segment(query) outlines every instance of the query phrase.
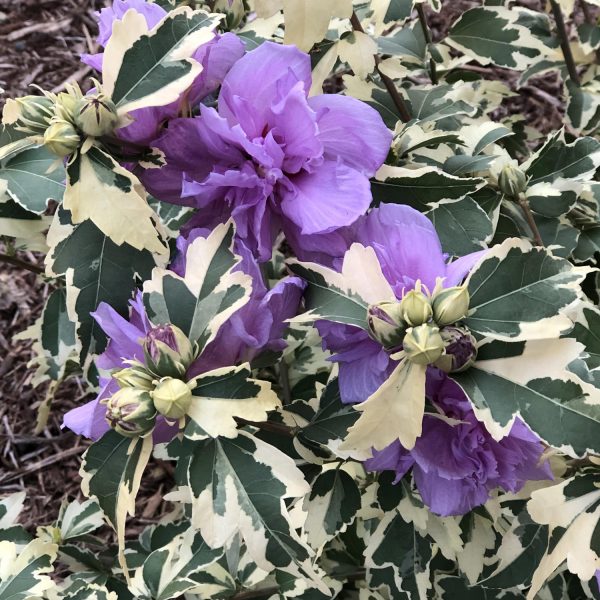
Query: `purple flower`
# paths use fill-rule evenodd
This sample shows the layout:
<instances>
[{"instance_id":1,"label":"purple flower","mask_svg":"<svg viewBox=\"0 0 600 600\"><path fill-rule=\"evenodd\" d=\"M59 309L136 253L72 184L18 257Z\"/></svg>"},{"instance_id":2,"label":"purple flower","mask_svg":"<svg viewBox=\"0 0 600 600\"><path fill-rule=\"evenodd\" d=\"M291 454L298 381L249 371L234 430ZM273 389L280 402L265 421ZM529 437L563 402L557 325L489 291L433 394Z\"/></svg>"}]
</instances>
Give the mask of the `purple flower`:
<instances>
[{"instance_id":1,"label":"purple flower","mask_svg":"<svg viewBox=\"0 0 600 600\"><path fill-rule=\"evenodd\" d=\"M154 145L164 152L167 162L165 168L147 170L142 179L153 195L163 200L197 207L213 225L233 215L238 235L255 256L264 261L271 257L274 236L282 229L295 228L304 235L331 231L354 222L368 207L371 201L369 179L385 160L391 140L391 134L376 111L364 103L347 96L323 95L307 98L311 83L311 68L309 56L293 47L266 42L240 59L223 79L217 110L202 105L200 118L173 120L163 135Z\"/></svg>"},{"instance_id":2,"label":"purple flower","mask_svg":"<svg viewBox=\"0 0 600 600\"><path fill-rule=\"evenodd\" d=\"M251 275L253 280L252 289L249 301L236 312L220 329L214 341L210 343L199 358L189 367L188 376L195 376L209 370L252 360L265 350L278 351L283 350L286 345L282 337L287 326L286 320L297 314L305 283L298 277L285 277L269 290L265 287L259 265L240 239L235 241L235 253L242 259L236 269ZM186 237L179 237L177 241L178 254L171 267L174 271L183 276L186 268L185 257L187 248L192 241L207 234L206 230L197 228L190 231Z\"/></svg>"},{"instance_id":3,"label":"purple flower","mask_svg":"<svg viewBox=\"0 0 600 600\"><path fill-rule=\"evenodd\" d=\"M392 287L397 298L401 299L403 290L412 290L418 278L431 291L435 286L436 278L443 277L445 288L460 284L465 277L482 255L483 251L468 255L448 264L433 224L424 215L406 205L384 204L362 217L352 226L341 232L336 232L337 239L329 245L324 235L321 248L330 250L328 254L315 251L311 253L338 270L344 255L332 256L331 248L343 246L342 238L346 240L346 248L353 241L374 249L385 277ZM370 338L367 332L354 326L325 321L317 321L316 325L323 340L323 345L335 355L331 359L339 363L339 382L342 401L346 403L357 403L365 400L381 386L396 365L381 345Z\"/></svg>"},{"instance_id":4,"label":"purple flower","mask_svg":"<svg viewBox=\"0 0 600 600\"><path fill-rule=\"evenodd\" d=\"M407 451L397 441L381 451L375 451L373 457L365 462L365 467L371 471L395 471L395 484L412 468L414 481L424 502L433 512L442 516L461 515L486 502L491 492L498 488L517 493L528 480L553 479L548 462L542 460L543 447L539 440L520 419L516 420L509 434L500 441L495 441L480 422L476 418L464 393L457 384L437 369L429 368L427 382L427 394L440 416L426 415L423 422L423 433L412 450ZM458 424L449 423L446 418L459 420Z\"/></svg>"},{"instance_id":5,"label":"purple flower","mask_svg":"<svg viewBox=\"0 0 600 600\"><path fill-rule=\"evenodd\" d=\"M199 47L193 55L193 59L202 64L203 70L190 87L181 95L180 99L166 106L150 107L132 111L129 115L134 122L116 131L116 135L121 139L135 144L150 145L159 135L164 123L179 116L185 106L194 107L203 99L218 89L231 66L243 56L245 50L242 41L233 33L226 33L222 35L217 35L209 42ZM158 24L168 13L159 5L142 0L113 0L113 5L96 13L99 24L98 42L103 48L111 37L113 24L117 20L121 20L126 12L132 9L143 15L149 28ZM103 52L92 55L82 54L82 61L102 73Z\"/></svg>"}]
</instances>

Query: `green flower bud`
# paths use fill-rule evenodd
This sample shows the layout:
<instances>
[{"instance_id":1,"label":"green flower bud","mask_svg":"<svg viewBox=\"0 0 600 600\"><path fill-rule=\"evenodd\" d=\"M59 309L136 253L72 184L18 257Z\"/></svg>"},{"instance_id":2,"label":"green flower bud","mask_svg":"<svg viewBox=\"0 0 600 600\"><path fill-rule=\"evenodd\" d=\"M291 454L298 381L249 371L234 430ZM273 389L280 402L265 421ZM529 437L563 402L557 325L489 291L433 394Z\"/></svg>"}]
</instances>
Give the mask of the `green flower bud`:
<instances>
[{"instance_id":1,"label":"green flower bud","mask_svg":"<svg viewBox=\"0 0 600 600\"><path fill-rule=\"evenodd\" d=\"M154 428L156 412L151 396L147 391L127 387L121 389L106 401L106 419L110 426L123 436L130 437L146 436Z\"/></svg>"},{"instance_id":2,"label":"green flower bud","mask_svg":"<svg viewBox=\"0 0 600 600\"><path fill-rule=\"evenodd\" d=\"M56 115L60 118L69 122L75 125L76 114L80 100L80 97L73 94L63 92L58 94L55 107Z\"/></svg>"},{"instance_id":3,"label":"green flower bud","mask_svg":"<svg viewBox=\"0 0 600 600\"><path fill-rule=\"evenodd\" d=\"M28 133L35 134L43 134L49 125L54 113L54 105L52 100L45 96L30 96L32 95L14 99L8 99L4 107L2 120L5 125L14 125L19 129Z\"/></svg>"},{"instance_id":4,"label":"green flower bud","mask_svg":"<svg viewBox=\"0 0 600 600\"><path fill-rule=\"evenodd\" d=\"M64 157L73 153L78 147L80 143L80 139L79 135L73 126L67 121L54 118L52 123L44 133L44 144L49 150L60 157Z\"/></svg>"},{"instance_id":5,"label":"green flower bud","mask_svg":"<svg viewBox=\"0 0 600 600\"><path fill-rule=\"evenodd\" d=\"M141 390L150 391L154 389L154 376L141 366L132 366L120 370L114 373L113 376L122 388L127 387L135 388Z\"/></svg>"},{"instance_id":6,"label":"green flower bud","mask_svg":"<svg viewBox=\"0 0 600 600\"><path fill-rule=\"evenodd\" d=\"M164 377L158 384L155 389L151 394L155 407L159 413L170 419L180 419L186 415L191 403L192 397L192 393L190 387L182 380L169 377Z\"/></svg>"},{"instance_id":7,"label":"green flower bud","mask_svg":"<svg viewBox=\"0 0 600 600\"><path fill-rule=\"evenodd\" d=\"M470 298L469 293L466 286L457 286L443 289L434 294L433 301L433 318L437 325L442 326L452 324L465 317L468 313Z\"/></svg>"},{"instance_id":8,"label":"green flower bud","mask_svg":"<svg viewBox=\"0 0 600 600\"><path fill-rule=\"evenodd\" d=\"M144 342L144 347L146 363L150 371L162 377L168 376L177 378L183 375L197 354L197 347L193 345L184 333L177 327L173 325L161 325L153 329L148 333Z\"/></svg>"},{"instance_id":9,"label":"green flower bud","mask_svg":"<svg viewBox=\"0 0 600 600\"><path fill-rule=\"evenodd\" d=\"M440 334L445 344L445 353L435 362L435 366L447 373L454 373L464 371L474 364L477 356L477 342L473 335L465 328L455 327L446 327L441 330Z\"/></svg>"},{"instance_id":10,"label":"green flower bud","mask_svg":"<svg viewBox=\"0 0 600 600\"><path fill-rule=\"evenodd\" d=\"M423 324L416 327L409 328L406 333L403 343L403 348L408 359L417 364L426 365L431 364L438 360L444 351L444 343L437 327L429 324Z\"/></svg>"},{"instance_id":11,"label":"green flower bud","mask_svg":"<svg viewBox=\"0 0 600 600\"><path fill-rule=\"evenodd\" d=\"M501 191L506 195L512 198L517 198L520 194L525 192L527 188L527 176L522 170L516 167L511 164L507 164L502 170L498 178L498 184Z\"/></svg>"},{"instance_id":12,"label":"green flower bud","mask_svg":"<svg viewBox=\"0 0 600 600\"><path fill-rule=\"evenodd\" d=\"M76 125L87 135L97 137L108 134L113 131L118 121L118 117L116 107L110 98L102 93L85 96L79 101L76 117Z\"/></svg>"},{"instance_id":13,"label":"green flower bud","mask_svg":"<svg viewBox=\"0 0 600 600\"><path fill-rule=\"evenodd\" d=\"M401 317L399 302L386 302L368 306L367 318L371 337L388 349L400 346L404 335L405 324Z\"/></svg>"},{"instance_id":14,"label":"green flower bud","mask_svg":"<svg viewBox=\"0 0 600 600\"><path fill-rule=\"evenodd\" d=\"M421 281L417 280L415 288L404 295L400 304L400 310L403 320L413 327L428 322L433 313L430 300L421 290Z\"/></svg>"}]
</instances>

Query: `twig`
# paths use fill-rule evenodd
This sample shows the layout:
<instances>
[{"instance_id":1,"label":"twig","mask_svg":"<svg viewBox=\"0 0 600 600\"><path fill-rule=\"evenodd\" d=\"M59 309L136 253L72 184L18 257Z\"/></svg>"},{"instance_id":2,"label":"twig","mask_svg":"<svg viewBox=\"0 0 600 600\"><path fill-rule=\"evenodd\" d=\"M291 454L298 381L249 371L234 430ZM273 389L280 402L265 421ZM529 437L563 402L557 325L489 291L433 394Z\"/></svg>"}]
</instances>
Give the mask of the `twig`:
<instances>
[{"instance_id":1,"label":"twig","mask_svg":"<svg viewBox=\"0 0 600 600\"><path fill-rule=\"evenodd\" d=\"M423 5L421 2L416 5L418 16L421 26L427 45L431 45L432 43L431 33L428 24ZM433 85L438 85L438 80L436 66L434 59L430 56L429 64L430 66L430 77Z\"/></svg>"},{"instance_id":2,"label":"twig","mask_svg":"<svg viewBox=\"0 0 600 600\"><path fill-rule=\"evenodd\" d=\"M5 262L24 269L28 270L33 273L40 274L44 273L44 269L35 264L24 261L14 256L8 255L0 252L0 262Z\"/></svg>"},{"instance_id":3,"label":"twig","mask_svg":"<svg viewBox=\"0 0 600 600\"><path fill-rule=\"evenodd\" d=\"M550 4L555 21L560 40L561 47L570 79L578 86L580 86L580 80L572 52L570 46L568 33L567 33L562 12L557 0L550 0Z\"/></svg>"},{"instance_id":4,"label":"twig","mask_svg":"<svg viewBox=\"0 0 600 600\"><path fill-rule=\"evenodd\" d=\"M380 58L376 53L375 60L376 69L379 74L399 113L401 119L404 123L411 121L411 116L404 99L398 91L393 81L379 70ZM365 32L355 12L353 12L350 20L354 30L365 34Z\"/></svg>"},{"instance_id":5,"label":"twig","mask_svg":"<svg viewBox=\"0 0 600 600\"><path fill-rule=\"evenodd\" d=\"M541 236L533 215L530 209L526 196L523 194L519 194L518 202L532 232L536 245L544 248L544 243Z\"/></svg>"}]
</instances>

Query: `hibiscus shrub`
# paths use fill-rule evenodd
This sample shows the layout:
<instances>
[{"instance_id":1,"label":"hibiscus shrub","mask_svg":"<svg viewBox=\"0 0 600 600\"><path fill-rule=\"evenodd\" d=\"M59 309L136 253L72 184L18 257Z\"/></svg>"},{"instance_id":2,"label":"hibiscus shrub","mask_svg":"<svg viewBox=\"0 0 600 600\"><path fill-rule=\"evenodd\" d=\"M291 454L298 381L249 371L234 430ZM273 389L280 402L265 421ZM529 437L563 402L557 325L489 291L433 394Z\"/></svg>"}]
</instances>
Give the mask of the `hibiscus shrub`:
<instances>
[{"instance_id":1,"label":"hibiscus shrub","mask_svg":"<svg viewBox=\"0 0 600 600\"><path fill-rule=\"evenodd\" d=\"M39 319L23 336L34 340L33 384L49 383L49 393L31 430L43 431L54 391L68 378L78 378L95 398L65 413L63 426L91 440L80 470L83 501L65 499L53 523L31 532L17 524L24 493L0 500L0 600L33 598L116 599L286 598L375 600L600 598L596 575L600 573L600 320L597 269L600 247L600 100L598 0L498 1L471 3L444 32L438 13L450 9L451 0L222 0L201 2L115 0L97 14L101 52L81 57L96 73L85 93L73 83L60 93L42 92L5 102L0 140L0 222L7 252L27 248L45 252L45 280L53 290ZM551 72L562 81L564 108L564 127L540 131L506 104L525 85ZM135 519L136 494L150 462L170 464L174 479L164 483L167 516L144 528Z\"/></svg>"}]
</instances>

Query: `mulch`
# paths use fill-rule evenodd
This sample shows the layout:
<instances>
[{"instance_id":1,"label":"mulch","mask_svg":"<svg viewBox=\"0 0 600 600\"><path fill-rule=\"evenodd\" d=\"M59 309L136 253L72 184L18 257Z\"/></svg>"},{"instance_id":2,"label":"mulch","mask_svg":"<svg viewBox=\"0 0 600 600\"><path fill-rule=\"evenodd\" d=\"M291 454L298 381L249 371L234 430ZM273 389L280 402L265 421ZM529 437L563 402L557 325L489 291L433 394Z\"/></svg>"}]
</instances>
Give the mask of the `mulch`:
<instances>
[{"instance_id":1,"label":"mulch","mask_svg":"<svg viewBox=\"0 0 600 600\"><path fill-rule=\"evenodd\" d=\"M59 388L47 427L39 436L33 434L37 407L44 398L46 386L31 387L32 370L27 365L32 357L30 343L23 341L12 341L12 337L32 324L40 314L51 287L42 277L5 263L0 263L0 496L16 491L27 490L27 504L21 520L32 531L37 526L55 520L61 500L81 497L78 472L82 454L88 442L61 428L62 415L70 408L88 399L82 382L74 378ZM102 0L0 0L0 87L6 91L4 98L31 93L32 82L47 90L60 91L68 81L84 82L92 73L79 60L79 53L96 51L95 40L96 27L93 12L105 4ZM563 114L561 83L555 76L538 77L522 89L516 90L517 75L505 69L485 69L485 77L505 81L517 95L506 102L501 112L525 114L530 123L544 133L560 128ZM152 521L166 509L160 498L169 483L169 466L154 462L144 477L140 497L138 526ZM441 14L428 13L434 41L442 39L452 22L467 8L482 4L473 0L445 0ZM41 264L44 258L28 253L20 253L22 260ZM517 4L537 9L542 0L521 0ZM0 94L0 109L4 103Z\"/></svg>"}]
</instances>

